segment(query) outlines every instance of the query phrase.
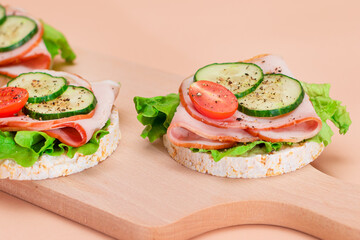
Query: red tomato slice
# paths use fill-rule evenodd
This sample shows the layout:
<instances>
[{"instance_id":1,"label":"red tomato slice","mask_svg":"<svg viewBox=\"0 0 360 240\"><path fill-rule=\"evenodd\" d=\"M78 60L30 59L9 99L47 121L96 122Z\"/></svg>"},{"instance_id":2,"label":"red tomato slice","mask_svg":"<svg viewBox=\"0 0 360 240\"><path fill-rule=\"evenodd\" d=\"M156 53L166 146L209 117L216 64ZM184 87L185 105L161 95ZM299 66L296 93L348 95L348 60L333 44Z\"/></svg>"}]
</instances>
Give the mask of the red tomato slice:
<instances>
[{"instance_id":1,"label":"red tomato slice","mask_svg":"<svg viewBox=\"0 0 360 240\"><path fill-rule=\"evenodd\" d=\"M6 87L4 88L0 88L0 117L9 117L20 111L26 103L28 99L29 95L26 89L19 88L13 87Z\"/></svg>"},{"instance_id":2,"label":"red tomato slice","mask_svg":"<svg viewBox=\"0 0 360 240\"><path fill-rule=\"evenodd\" d=\"M224 119L229 117L234 114L238 107L238 102L236 97L233 93L223 86L219 84L210 81L206 81L202 80L193 83L189 88L189 95L197 111L210 118L217 119Z\"/></svg>"}]
</instances>

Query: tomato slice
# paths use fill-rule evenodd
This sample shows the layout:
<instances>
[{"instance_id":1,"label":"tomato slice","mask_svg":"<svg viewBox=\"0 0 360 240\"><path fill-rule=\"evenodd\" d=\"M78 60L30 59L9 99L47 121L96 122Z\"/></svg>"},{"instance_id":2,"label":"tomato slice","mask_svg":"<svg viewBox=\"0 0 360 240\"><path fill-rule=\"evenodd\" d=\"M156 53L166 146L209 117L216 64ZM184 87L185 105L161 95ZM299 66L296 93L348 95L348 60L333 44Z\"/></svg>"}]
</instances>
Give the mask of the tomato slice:
<instances>
[{"instance_id":1,"label":"tomato slice","mask_svg":"<svg viewBox=\"0 0 360 240\"><path fill-rule=\"evenodd\" d=\"M14 87L6 87L4 88L0 88L0 117L8 117L12 116L23 108L26 103L28 99L29 95L26 89Z\"/></svg>"},{"instance_id":2,"label":"tomato slice","mask_svg":"<svg viewBox=\"0 0 360 240\"><path fill-rule=\"evenodd\" d=\"M214 82L202 80L194 83L190 85L189 90L189 95L197 111L210 118L217 119L224 119L230 117L234 114L238 107L238 102L236 97L233 93L223 86Z\"/></svg>"}]
</instances>

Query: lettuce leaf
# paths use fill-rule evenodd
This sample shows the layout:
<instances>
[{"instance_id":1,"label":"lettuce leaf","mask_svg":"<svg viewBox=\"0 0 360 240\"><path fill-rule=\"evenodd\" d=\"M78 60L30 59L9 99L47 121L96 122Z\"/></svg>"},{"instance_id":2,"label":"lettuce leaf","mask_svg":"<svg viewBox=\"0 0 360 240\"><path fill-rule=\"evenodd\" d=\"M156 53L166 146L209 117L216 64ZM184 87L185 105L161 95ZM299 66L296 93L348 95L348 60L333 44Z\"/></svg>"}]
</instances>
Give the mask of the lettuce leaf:
<instances>
[{"instance_id":1,"label":"lettuce leaf","mask_svg":"<svg viewBox=\"0 0 360 240\"><path fill-rule=\"evenodd\" d=\"M190 149L194 152L206 152L211 153L212 156L215 162L219 162L222 158L227 157L234 157L243 156L244 154L249 153L252 151L257 150L257 153L268 153L274 151L278 151L282 146L287 145L292 145L293 143L284 142L270 143L272 142L262 141L256 141L251 143L243 144L241 143L234 147L226 149L219 150L215 150L199 149L192 148Z\"/></svg>"},{"instance_id":2,"label":"lettuce leaf","mask_svg":"<svg viewBox=\"0 0 360 240\"><path fill-rule=\"evenodd\" d=\"M15 133L16 132L4 132L0 131L0 160L7 159L12 159L18 164L24 167L30 167L35 163L42 152L47 146L51 141L47 137L42 135L42 133L38 132L32 132L32 134L27 134L23 131L19 132ZM18 140L20 144L16 143L16 139ZM17 133L20 135L16 137Z\"/></svg>"},{"instance_id":3,"label":"lettuce leaf","mask_svg":"<svg viewBox=\"0 0 360 240\"><path fill-rule=\"evenodd\" d=\"M346 106L341 105L340 101L332 99L329 95L330 89L330 84L313 84L301 82L302 85L305 91L310 98L310 102L311 101L317 114L321 119L323 124L320 132L316 136L308 141L323 142L325 146L331 143L331 138L334 134L327 122L329 119L339 130L339 134L345 134L348 130L352 122L349 114L346 110Z\"/></svg>"},{"instance_id":4,"label":"lettuce leaf","mask_svg":"<svg viewBox=\"0 0 360 240\"><path fill-rule=\"evenodd\" d=\"M53 58L61 52L61 57L67 62L71 62L75 60L76 56L64 35L59 31L47 24L42 21L41 21L43 25L44 28L43 39L47 49Z\"/></svg>"},{"instance_id":5,"label":"lettuce leaf","mask_svg":"<svg viewBox=\"0 0 360 240\"><path fill-rule=\"evenodd\" d=\"M134 97L134 101L136 110L138 114L136 119L146 127L142 132L141 137L145 138L148 137L149 141L152 142L166 134L167 128L168 128L175 113L176 109L180 102L179 95L174 93L164 96L160 96L149 98L138 97Z\"/></svg>"},{"instance_id":6,"label":"lettuce leaf","mask_svg":"<svg viewBox=\"0 0 360 240\"><path fill-rule=\"evenodd\" d=\"M110 120L109 119L103 128L95 132L89 142L79 147L75 148L67 145L54 138L53 138L42 132L32 131L24 131L12 132L0 131L0 161L6 159L12 159L18 164L23 167L31 167L38 159L41 156L45 153L51 156L58 156L66 153L67 157L73 158L76 152L86 155L90 155L96 152L99 147L100 139L110 133L105 130L110 124Z\"/></svg>"}]
</instances>

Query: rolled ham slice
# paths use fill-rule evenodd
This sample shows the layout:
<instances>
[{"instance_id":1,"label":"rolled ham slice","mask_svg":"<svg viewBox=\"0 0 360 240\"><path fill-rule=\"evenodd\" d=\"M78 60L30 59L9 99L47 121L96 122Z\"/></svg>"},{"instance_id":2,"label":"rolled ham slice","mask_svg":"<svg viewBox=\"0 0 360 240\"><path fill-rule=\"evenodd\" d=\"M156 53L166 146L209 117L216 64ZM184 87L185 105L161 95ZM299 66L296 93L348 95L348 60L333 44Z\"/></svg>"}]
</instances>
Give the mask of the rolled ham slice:
<instances>
[{"instance_id":1,"label":"rolled ham slice","mask_svg":"<svg viewBox=\"0 0 360 240\"><path fill-rule=\"evenodd\" d=\"M221 144L225 143L230 144L232 140L234 145L239 142L251 142L259 139L272 142L298 142L313 137L321 130L322 124L321 120L317 115L308 96L306 94L302 103L293 111L285 115L271 118L262 118L249 116L237 110L232 117L220 120L208 118L197 111L194 106L188 94L188 88L194 80L192 76L183 81L179 91L181 104L178 108L176 113L168 130L169 140L175 145L180 146L195 147L195 145L189 144L185 144L189 139L190 143L194 137L202 137L201 141L209 140L208 144L203 144L205 149L220 149ZM291 72L281 57L273 55L262 55L246 61L257 64L262 68L265 73L282 73L286 75L292 76ZM182 134L179 134L177 128L182 128ZM183 129L192 133L185 134Z\"/></svg>"},{"instance_id":2,"label":"rolled ham slice","mask_svg":"<svg viewBox=\"0 0 360 240\"><path fill-rule=\"evenodd\" d=\"M4 52L0 52L0 73L6 75L10 77L15 77L22 73L31 71L35 69L49 69L51 65L51 56L46 47L42 39L43 33L43 27L41 23L35 18L31 16L23 10L16 8L11 7L7 6L6 11L7 15L19 15L28 17L34 20L37 24L38 28L38 32L27 42L23 45L10 51Z\"/></svg>"},{"instance_id":3,"label":"rolled ham slice","mask_svg":"<svg viewBox=\"0 0 360 240\"><path fill-rule=\"evenodd\" d=\"M315 136L321 130L322 124L318 122L314 121L304 121L289 127L278 128L270 130L263 130L265 131L248 129L247 131L254 136L256 136L263 140L273 142L299 142L303 140L308 139Z\"/></svg>"},{"instance_id":4,"label":"rolled ham slice","mask_svg":"<svg viewBox=\"0 0 360 240\"><path fill-rule=\"evenodd\" d=\"M233 142L228 143L212 140L207 139L200 136L184 128L178 127L172 130L167 134L167 138L177 146L190 148L207 149L220 149L229 148L235 145L237 143Z\"/></svg>"},{"instance_id":5,"label":"rolled ham slice","mask_svg":"<svg viewBox=\"0 0 360 240\"><path fill-rule=\"evenodd\" d=\"M181 104L178 107L171 124L167 130L167 134L170 141L174 144L178 146L187 147L211 149L218 149L225 148L233 146L237 142L251 142L257 140L258 138L253 136L247 132L243 129L231 129L231 130L224 128L220 128L212 126L197 120L190 116Z\"/></svg>"},{"instance_id":6,"label":"rolled ham slice","mask_svg":"<svg viewBox=\"0 0 360 240\"><path fill-rule=\"evenodd\" d=\"M0 73L8 76L13 78L23 73L27 72L34 71L34 69L49 69L51 66L51 56L47 50L45 45L43 41L41 39L40 43L27 54L23 57L19 57L16 62L19 61L19 63L14 63L10 64L0 65Z\"/></svg>"},{"instance_id":7,"label":"rolled ham slice","mask_svg":"<svg viewBox=\"0 0 360 240\"><path fill-rule=\"evenodd\" d=\"M23 130L28 131L42 131L68 145L74 147L78 147L83 145L88 142L96 130L97 131L103 127L110 116L113 105L119 91L120 85L112 81L109 80L105 81L92 83L93 92L98 102L96 108L90 113L86 115L78 115L67 118L43 121L32 119L22 114L18 116L4 118L0 118L0 130L7 131L19 131ZM57 75L67 78L71 76L73 80L75 79L82 81L78 76L62 72L57 72Z\"/></svg>"},{"instance_id":8,"label":"rolled ham slice","mask_svg":"<svg viewBox=\"0 0 360 240\"><path fill-rule=\"evenodd\" d=\"M60 140L62 142L68 145L76 147L80 146L88 142L96 131L102 128L105 124L109 118L113 107L114 102L118 94L120 86L116 83L112 81L108 80L106 81L97 82L92 84L93 88L94 95L96 96L98 102L94 114L91 118L72 121L56 125L55 130L54 128L45 132L49 135Z\"/></svg>"},{"instance_id":9,"label":"rolled ham slice","mask_svg":"<svg viewBox=\"0 0 360 240\"><path fill-rule=\"evenodd\" d=\"M279 73L292 77L293 75L283 58L277 55L263 54L264 55L259 55L252 58L244 61L245 62L253 63L257 65L262 69L264 74L273 73Z\"/></svg>"}]
</instances>

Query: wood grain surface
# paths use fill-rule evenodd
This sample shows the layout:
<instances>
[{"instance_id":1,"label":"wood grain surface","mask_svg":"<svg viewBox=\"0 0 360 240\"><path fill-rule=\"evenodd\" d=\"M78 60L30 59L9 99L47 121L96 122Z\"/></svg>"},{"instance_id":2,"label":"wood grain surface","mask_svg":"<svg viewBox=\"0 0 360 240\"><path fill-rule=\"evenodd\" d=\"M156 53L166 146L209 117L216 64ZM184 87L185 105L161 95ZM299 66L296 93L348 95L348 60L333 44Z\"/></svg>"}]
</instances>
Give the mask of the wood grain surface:
<instances>
[{"instance_id":1,"label":"wood grain surface","mask_svg":"<svg viewBox=\"0 0 360 240\"><path fill-rule=\"evenodd\" d=\"M147 141L139 137L143 127L137 121L132 99L135 95L148 96L162 95L177 91L181 79L173 75L116 59L102 58L98 55L79 50L79 65L71 66L56 64L55 69L78 73L91 81L110 79L122 82L121 93L116 102L120 113L120 124L122 132L122 141L116 152L107 160L98 166L78 174L51 180L27 182L0 180L0 189L13 195L68 218L119 239L187 239L198 234L223 227L244 224L266 224L284 226L304 232L323 239L360 239L360 187L341 181L322 173L311 166L306 167L293 173L264 179L232 179L220 178L198 173L181 166L171 159L160 141L151 144Z\"/></svg>"}]
</instances>

